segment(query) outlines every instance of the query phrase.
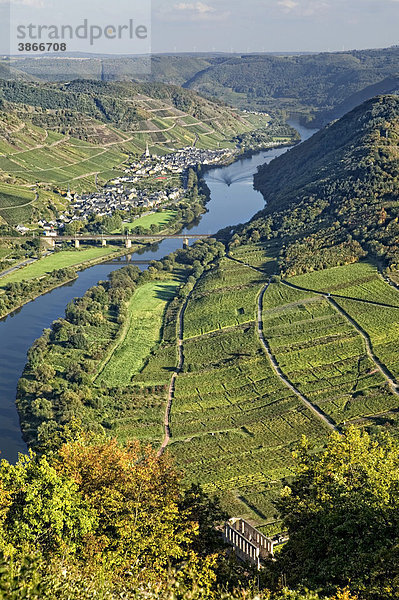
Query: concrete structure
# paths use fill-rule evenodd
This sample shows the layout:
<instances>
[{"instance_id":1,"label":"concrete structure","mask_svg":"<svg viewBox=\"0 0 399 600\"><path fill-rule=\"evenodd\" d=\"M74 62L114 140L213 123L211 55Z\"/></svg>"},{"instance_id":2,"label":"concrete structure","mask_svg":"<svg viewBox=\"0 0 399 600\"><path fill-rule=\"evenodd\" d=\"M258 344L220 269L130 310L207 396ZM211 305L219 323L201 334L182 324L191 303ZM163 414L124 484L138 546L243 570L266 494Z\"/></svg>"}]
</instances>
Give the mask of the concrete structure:
<instances>
[{"instance_id":1,"label":"concrete structure","mask_svg":"<svg viewBox=\"0 0 399 600\"><path fill-rule=\"evenodd\" d=\"M131 239L127 238L125 242L126 248L129 249L130 249L132 244Z\"/></svg>"},{"instance_id":2,"label":"concrete structure","mask_svg":"<svg viewBox=\"0 0 399 600\"><path fill-rule=\"evenodd\" d=\"M41 237L41 242L46 246L52 249L54 249L56 244L55 239L51 237L43 237L42 239Z\"/></svg>"},{"instance_id":3,"label":"concrete structure","mask_svg":"<svg viewBox=\"0 0 399 600\"><path fill-rule=\"evenodd\" d=\"M224 530L224 538L226 542L232 545L237 556L242 560L250 563L260 569L262 560L273 557L275 541L265 536L255 528L241 518L233 518L226 522Z\"/></svg>"},{"instance_id":4,"label":"concrete structure","mask_svg":"<svg viewBox=\"0 0 399 600\"><path fill-rule=\"evenodd\" d=\"M80 241L77 239L75 239L74 242L75 248L79 248L80 246Z\"/></svg>"}]
</instances>

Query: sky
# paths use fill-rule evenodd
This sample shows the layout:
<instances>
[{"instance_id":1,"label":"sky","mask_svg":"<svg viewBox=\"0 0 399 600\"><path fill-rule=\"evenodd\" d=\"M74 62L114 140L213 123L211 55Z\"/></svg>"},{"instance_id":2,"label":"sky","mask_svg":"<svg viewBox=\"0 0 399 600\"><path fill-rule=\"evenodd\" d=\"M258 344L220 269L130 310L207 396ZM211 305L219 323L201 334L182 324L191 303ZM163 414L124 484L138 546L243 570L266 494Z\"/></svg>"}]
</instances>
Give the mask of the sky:
<instances>
[{"instance_id":1,"label":"sky","mask_svg":"<svg viewBox=\"0 0 399 600\"><path fill-rule=\"evenodd\" d=\"M399 43L399 0L213 0L193 1L152 0L152 52L174 52L213 51L232 52L331 51L391 46Z\"/></svg>"},{"instance_id":2,"label":"sky","mask_svg":"<svg viewBox=\"0 0 399 600\"><path fill-rule=\"evenodd\" d=\"M11 7L11 37L14 44L13 53L16 53L17 38L16 29L18 24L33 22L50 24L54 22L71 23L76 27L85 18L97 26L111 25L115 27L133 18L136 24L146 23L149 34L146 42L136 39L108 40L104 35L94 44L89 41L69 41L68 50L74 51L108 53L146 53L151 49L153 53L170 52L298 52L337 51L366 48L386 47L399 44L399 0L151 0L32 0L0 0L0 44L5 45L7 21L4 11ZM0 48L1 55L7 51Z\"/></svg>"}]
</instances>

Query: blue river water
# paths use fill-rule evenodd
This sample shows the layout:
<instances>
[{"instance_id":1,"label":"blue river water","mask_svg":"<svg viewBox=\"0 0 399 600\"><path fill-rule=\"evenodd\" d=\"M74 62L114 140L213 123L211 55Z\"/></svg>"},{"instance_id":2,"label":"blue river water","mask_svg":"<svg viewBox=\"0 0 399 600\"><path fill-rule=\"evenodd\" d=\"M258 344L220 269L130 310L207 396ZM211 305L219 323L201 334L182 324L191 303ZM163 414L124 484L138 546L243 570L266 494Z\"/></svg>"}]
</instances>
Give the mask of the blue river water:
<instances>
[{"instance_id":1,"label":"blue river water","mask_svg":"<svg viewBox=\"0 0 399 600\"><path fill-rule=\"evenodd\" d=\"M127 262L121 261L120 264L100 264L81 271L75 281L52 291L27 304L17 311L0 321L0 457L15 463L20 452L25 453L27 449L22 437L15 402L17 384L25 365L27 352L32 344L53 321L63 315L67 304L75 297L81 296L100 280L105 280L111 271L121 268ZM259 166L286 152L288 148L279 148L260 152L249 158L240 159L228 166L213 169L207 173L206 179L211 195L207 210L198 223L182 231L192 234L199 233L203 234L214 233L225 227L247 222L253 215L264 207L263 195L253 189L253 176ZM153 260L160 259L181 246L181 240L163 240L157 247L134 256L141 260ZM299 132L303 140L309 138L316 131L304 128L296 123L292 123Z\"/></svg>"}]
</instances>

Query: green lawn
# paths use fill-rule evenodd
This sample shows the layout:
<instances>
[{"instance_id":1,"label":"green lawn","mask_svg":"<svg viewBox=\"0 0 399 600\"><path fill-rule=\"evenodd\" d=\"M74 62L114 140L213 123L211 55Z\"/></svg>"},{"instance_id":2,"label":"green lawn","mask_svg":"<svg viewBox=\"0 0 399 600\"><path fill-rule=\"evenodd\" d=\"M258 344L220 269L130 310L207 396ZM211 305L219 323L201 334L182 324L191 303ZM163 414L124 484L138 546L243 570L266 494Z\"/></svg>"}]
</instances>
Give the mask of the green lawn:
<instances>
[{"instance_id":1,"label":"green lawn","mask_svg":"<svg viewBox=\"0 0 399 600\"><path fill-rule=\"evenodd\" d=\"M18 270L0 279L1 288L11 282L19 282L39 277L58 269L75 266L87 261L102 257L121 249L117 247L106 246L108 247L92 247L76 251L62 251L55 253Z\"/></svg>"},{"instance_id":2,"label":"green lawn","mask_svg":"<svg viewBox=\"0 0 399 600\"><path fill-rule=\"evenodd\" d=\"M148 229L154 224L159 226L166 227L174 220L176 215L176 211L172 210L166 210L162 212L158 212L141 217L128 224L124 224L124 228L125 227L132 229L139 226Z\"/></svg>"},{"instance_id":3,"label":"green lawn","mask_svg":"<svg viewBox=\"0 0 399 600\"><path fill-rule=\"evenodd\" d=\"M129 313L127 326L117 346L113 352L105 367L97 379L97 383L103 383L110 387L123 386L130 384L133 375L139 372L151 350L160 339L164 313L167 303L174 297L179 283L176 278L163 281L156 281L148 283L138 288L131 300L129 306Z\"/></svg>"}]
</instances>

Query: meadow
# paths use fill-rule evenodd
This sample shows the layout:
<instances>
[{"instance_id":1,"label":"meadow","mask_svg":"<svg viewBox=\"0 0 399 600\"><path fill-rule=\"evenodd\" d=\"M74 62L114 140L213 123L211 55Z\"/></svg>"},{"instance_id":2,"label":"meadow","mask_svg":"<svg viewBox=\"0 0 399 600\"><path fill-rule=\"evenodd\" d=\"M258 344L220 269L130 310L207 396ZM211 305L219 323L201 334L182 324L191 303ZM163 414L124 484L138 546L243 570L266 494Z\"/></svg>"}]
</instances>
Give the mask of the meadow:
<instances>
[{"instance_id":1,"label":"meadow","mask_svg":"<svg viewBox=\"0 0 399 600\"><path fill-rule=\"evenodd\" d=\"M180 281L175 278L159 281L149 282L139 287L134 293L129 303L127 320L114 349L107 357L105 365L95 380L97 385L104 385L108 387L123 387L130 384L133 376L137 374L143 368L145 361L157 343L161 342L163 321L166 305L174 296Z\"/></svg>"},{"instance_id":2,"label":"meadow","mask_svg":"<svg viewBox=\"0 0 399 600\"><path fill-rule=\"evenodd\" d=\"M176 211L172 210L165 210L157 212L151 214L145 215L136 219L130 223L124 224L122 228L131 230L137 227L140 227L144 229L150 229L151 225L161 226L159 227L165 228L171 223L175 220L176 215Z\"/></svg>"},{"instance_id":3,"label":"meadow","mask_svg":"<svg viewBox=\"0 0 399 600\"><path fill-rule=\"evenodd\" d=\"M17 283L41 277L55 270L70 267L77 266L89 261L104 257L120 251L120 247L107 245L107 247L90 247L77 250L73 249L69 250L63 250L44 257L1 278L0 279L0 287L3 288L10 283Z\"/></svg>"}]
</instances>

